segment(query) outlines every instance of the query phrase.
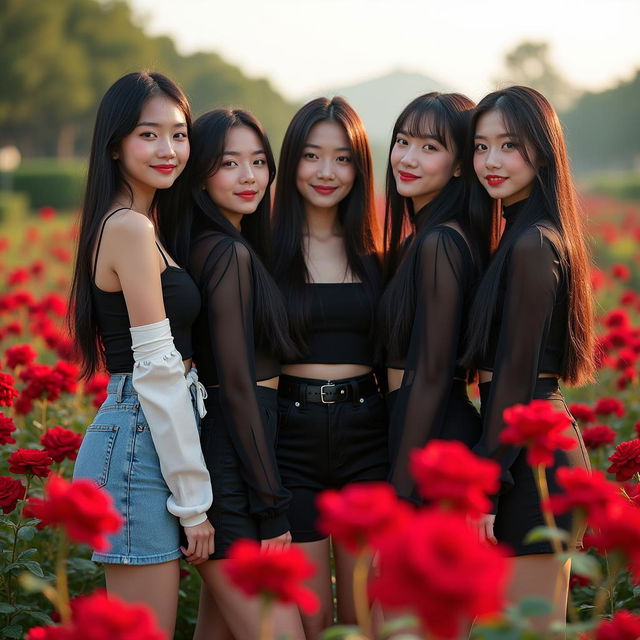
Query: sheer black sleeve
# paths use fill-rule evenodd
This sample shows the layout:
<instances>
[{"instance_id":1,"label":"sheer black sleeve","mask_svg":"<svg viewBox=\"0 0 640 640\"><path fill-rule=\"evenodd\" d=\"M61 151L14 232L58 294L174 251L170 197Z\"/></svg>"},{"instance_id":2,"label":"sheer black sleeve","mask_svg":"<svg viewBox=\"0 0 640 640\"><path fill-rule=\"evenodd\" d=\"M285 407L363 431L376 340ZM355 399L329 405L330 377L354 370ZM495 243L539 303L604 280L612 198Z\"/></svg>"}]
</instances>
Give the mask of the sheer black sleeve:
<instances>
[{"instance_id":1,"label":"sheer black sleeve","mask_svg":"<svg viewBox=\"0 0 640 640\"><path fill-rule=\"evenodd\" d=\"M506 264L506 286L492 380L487 405L483 410L483 435L475 452L495 459L501 466L501 493L513 486L513 479L509 470L520 452L520 448L499 443L499 437L504 425L502 416L505 409L519 403L529 403L532 399L545 344L562 278L560 259L545 227L532 227L521 235L516 241Z\"/></svg>"},{"instance_id":2,"label":"sheer black sleeve","mask_svg":"<svg viewBox=\"0 0 640 640\"><path fill-rule=\"evenodd\" d=\"M409 456L412 449L423 446L431 439L440 437L443 429L446 410L455 374L463 325L466 292L472 277L473 266L470 253L465 241L453 228L440 226L429 232L418 248L413 276L416 280L416 309L402 382L390 416L390 444L391 464L390 481L401 498L417 499L415 484L409 473Z\"/></svg>"},{"instance_id":3,"label":"sheer black sleeve","mask_svg":"<svg viewBox=\"0 0 640 640\"><path fill-rule=\"evenodd\" d=\"M281 484L273 443L269 441L256 396L255 353L253 326L253 288L251 255L245 246L231 238L220 234L210 234L194 244L190 261L200 286L208 317L210 342L220 387L220 398L226 426L242 465L242 473L249 490L250 511L260 520L261 539L266 539L282 534L290 528L285 514L291 495Z\"/></svg>"}]
</instances>

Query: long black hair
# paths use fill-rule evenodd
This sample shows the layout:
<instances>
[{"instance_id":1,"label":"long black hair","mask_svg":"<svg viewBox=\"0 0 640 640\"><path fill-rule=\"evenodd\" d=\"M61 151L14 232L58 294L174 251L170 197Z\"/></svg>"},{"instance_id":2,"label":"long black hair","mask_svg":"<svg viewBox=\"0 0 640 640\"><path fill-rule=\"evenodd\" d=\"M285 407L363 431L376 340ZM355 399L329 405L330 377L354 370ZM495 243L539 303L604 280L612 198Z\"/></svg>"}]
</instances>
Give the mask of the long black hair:
<instances>
[{"instance_id":1,"label":"long black hair","mask_svg":"<svg viewBox=\"0 0 640 640\"><path fill-rule=\"evenodd\" d=\"M284 293L288 311L291 335L301 351L305 351L309 320L309 300L304 286L310 279L304 253L303 236L307 224L304 201L296 186L297 169L312 127L320 122L335 122L341 126L348 140L355 172L355 180L350 192L338 205L338 220L342 229L349 271L369 287L377 277L367 257L376 253L378 246L378 228L374 205L373 178L373 167L369 142L361 119L352 107L341 97L330 99L322 97L308 102L294 116L284 136L279 163L274 205L273 228L274 258L272 264L274 276Z\"/></svg>"},{"instance_id":2,"label":"long black hair","mask_svg":"<svg viewBox=\"0 0 640 640\"><path fill-rule=\"evenodd\" d=\"M270 218L271 206L270 187L275 177L276 165L268 138L262 126L252 114L242 109L216 109L202 115L194 122L190 157L187 169L191 196L194 206L194 221L200 216L206 216L207 226L228 235L245 246L251 255L254 292L254 323L256 343L280 359L294 357L298 354L287 332L287 317L282 295L263 263L268 263L270 258ZM242 126L251 129L257 136L265 153L269 174L269 181L264 194L254 213L242 217L240 231L224 216L202 186L221 166L227 135L231 128Z\"/></svg>"},{"instance_id":3,"label":"long black hair","mask_svg":"<svg viewBox=\"0 0 640 640\"><path fill-rule=\"evenodd\" d=\"M415 213L411 198L400 195L397 188L392 166L389 159L386 175L386 199L384 237L384 276L388 282L380 306L380 335L390 353L398 354L405 353L408 347L415 314L417 290L415 272L421 244L427 233L436 226L455 220L463 230L473 251L475 245L469 229L467 206L467 192L464 177L453 176L433 200L420 211ZM415 98L401 113L394 126L389 153L390 157L400 130L414 137L432 137L455 155L455 163L461 164L471 115L475 104L463 94L432 92ZM402 255L403 235L407 229L413 230L416 236L404 259Z\"/></svg>"},{"instance_id":4,"label":"long black hair","mask_svg":"<svg viewBox=\"0 0 640 640\"><path fill-rule=\"evenodd\" d=\"M133 197L131 188L121 172L119 159L114 158L122 140L133 131L139 121L139 116L146 101L155 96L162 95L174 101L184 114L189 134L191 126L191 113L187 99L179 87L168 78L160 73L142 71L127 74L119 79L108 89L99 106L96 118L90 154L86 190L80 219L78 247L70 296L71 302L67 321L82 363L82 377L89 377L104 366L104 358L91 291L93 277L93 255L96 241L103 218L120 192L124 189ZM165 206L161 192L157 191L152 207L164 211L156 220L160 238L176 236L179 228L178 213L174 208ZM181 175L176 182L185 179Z\"/></svg>"},{"instance_id":5,"label":"long black hair","mask_svg":"<svg viewBox=\"0 0 640 640\"><path fill-rule=\"evenodd\" d=\"M494 109L501 114L507 130L520 142L518 149L522 156L536 171L531 193L522 206L508 234L503 235L496 249L500 226L500 210L476 177L472 178L470 190L470 211L471 221L487 255L494 252L486 272L479 285L471 311L466 362L477 363L487 351L501 282L506 268L509 253L522 233L538 222L549 221L555 227L562 270L567 278L568 300L568 337L560 375L569 384L580 384L592 379L594 368L593 358L594 352L593 307L591 291L589 258L585 240L584 221L579 209L569 167L567 152L561 125L556 113L545 97L533 89L521 86L514 86L489 94L478 104L471 123L471 139L481 116ZM466 166L473 165L473 143L467 147Z\"/></svg>"}]
</instances>

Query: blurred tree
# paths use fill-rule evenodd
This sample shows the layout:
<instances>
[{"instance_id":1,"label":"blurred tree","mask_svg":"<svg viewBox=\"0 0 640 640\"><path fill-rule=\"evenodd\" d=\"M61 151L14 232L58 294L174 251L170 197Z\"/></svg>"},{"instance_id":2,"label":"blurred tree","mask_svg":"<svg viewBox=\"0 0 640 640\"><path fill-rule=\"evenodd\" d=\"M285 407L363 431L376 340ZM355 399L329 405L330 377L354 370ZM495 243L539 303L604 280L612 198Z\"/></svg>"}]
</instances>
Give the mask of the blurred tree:
<instances>
[{"instance_id":1,"label":"blurred tree","mask_svg":"<svg viewBox=\"0 0 640 640\"><path fill-rule=\"evenodd\" d=\"M44 155L70 156L88 150L92 123L99 100L108 86L124 73L143 68L150 68L166 73L178 81L193 99L195 113L225 104L235 104L254 109L274 138L281 136L293 108L266 81L246 78L239 69L227 63L214 53L201 53L182 57L169 37L150 37L145 34L143 18L136 18L125 0L57 0L51 3L28 0L0 0L0 85L4 88L0 96L0 144L16 143L25 156Z\"/></svg>"},{"instance_id":2,"label":"blurred tree","mask_svg":"<svg viewBox=\"0 0 640 640\"><path fill-rule=\"evenodd\" d=\"M580 91L569 83L557 70L549 59L549 43L524 41L506 54L504 63L506 70L505 77L495 80L500 85L513 84L529 86L541 92L554 106L557 110L562 111L569 107L579 96Z\"/></svg>"}]
</instances>

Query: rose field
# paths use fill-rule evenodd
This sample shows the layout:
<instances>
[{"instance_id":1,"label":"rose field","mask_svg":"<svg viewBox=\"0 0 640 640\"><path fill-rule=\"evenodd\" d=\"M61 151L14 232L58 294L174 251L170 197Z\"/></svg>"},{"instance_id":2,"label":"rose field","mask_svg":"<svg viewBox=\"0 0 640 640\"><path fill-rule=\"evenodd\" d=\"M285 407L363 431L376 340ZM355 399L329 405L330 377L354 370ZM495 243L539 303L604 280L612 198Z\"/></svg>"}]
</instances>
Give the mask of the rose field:
<instances>
[{"instance_id":1,"label":"rose field","mask_svg":"<svg viewBox=\"0 0 640 640\"><path fill-rule=\"evenodd\" d=\"M140 606L106 599L101 567L90 560L92 549L106 549L108 535L121 527L121 516L113 508L108 495L90 482L71 482L74 461L85 430L105 395L107 377L104 373L82 382L65 325L75 237L74 215L45 206L27 220L0 223L0 577L0 638L28 638L32 640L159 640L163 637L150 613ZM557 476L564 493L547 498L544 470L554 449L566 447L562 434L568 417L539 402L505 411L505 438L528 449L529 463L536 468L547 526L530 532L531 540L551 539L559 561L573 560L567 636L603 640L636 640L640 633L640 327L640 204L585 195L581 200L588 219L594 262L592 277L597 317L597 382L580 389L564 388L570 409L580 425L595 473L591 475L564 467ZM534 633L532 620L548 614L550 605L536 598L506 606L503 593L509 577L510 561L501 548L481 544L469 521L487 510L487 495L497 490L496 466L451 443L434 442L412 457L412 473L430 506L416 511L398 500L385 484L350 486L339 492L326 492L320 500L321 527L358 556L354 581L359 627L333 627L325 632L324 640L380 638L455 638L475 618L474 637L499 640L562 636L557 627ZM315 570L297 550L263 555L253 543L238 542L227 565L230 579L247 593L259 595L265 603L262 639L272 638L269 611L275 601L297 603L302 609L313 610L317 603L303 581ZM195 569L183 564L176 639L191 638L195 623L200 582ZM570 534L555 528L554 514L574 509L576 520L588 526L584 552L567 552L563 544ZM403 614L381 626L368 605L374 601Z\"/></svg>"}]
</instances>

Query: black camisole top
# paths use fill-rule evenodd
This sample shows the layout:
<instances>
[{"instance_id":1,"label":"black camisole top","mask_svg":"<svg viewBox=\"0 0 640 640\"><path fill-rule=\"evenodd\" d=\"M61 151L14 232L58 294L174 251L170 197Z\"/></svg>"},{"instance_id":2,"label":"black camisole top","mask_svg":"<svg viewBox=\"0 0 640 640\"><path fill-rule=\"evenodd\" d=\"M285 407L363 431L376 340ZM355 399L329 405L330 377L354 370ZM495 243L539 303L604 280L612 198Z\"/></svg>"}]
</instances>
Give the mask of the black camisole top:
<instances>
[{"instance_id":1,"label":"black camisole top","mask_svg":"<svg viewBox=\"0 0 640 640\"><path fill-rule=\"evenodd\" d=\"M97 319L107 370L112 374L132 372L134 363L129 318L123 291L110 292L100 289L92 278L92 299ZM158 244L158 249L163 257L166 267L161 274L161 284L166 315L169 320L175 346L184 360L191 358L193 354L191 332L192 326L200 310L201 301L198 289L188 273L183 269L171 265ZM93 273L94 279L99 249L106 222L113 214L123 209L117 209L106 217L103 223L97 245Z\"/></svg>"}]
</instances>

